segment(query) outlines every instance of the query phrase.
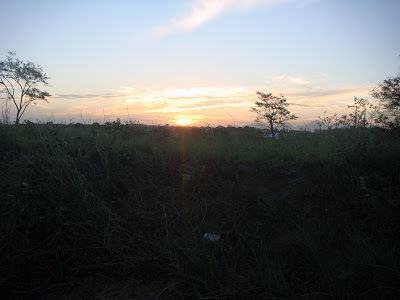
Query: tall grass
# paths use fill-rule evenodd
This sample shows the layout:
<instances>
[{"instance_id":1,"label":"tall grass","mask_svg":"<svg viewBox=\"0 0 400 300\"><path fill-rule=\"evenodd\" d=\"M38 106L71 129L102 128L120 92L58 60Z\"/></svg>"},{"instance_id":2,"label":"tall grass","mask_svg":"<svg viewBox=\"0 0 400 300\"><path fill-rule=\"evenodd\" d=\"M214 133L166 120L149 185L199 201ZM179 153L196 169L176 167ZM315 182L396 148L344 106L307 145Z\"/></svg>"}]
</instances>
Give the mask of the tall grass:
<instances>
[{"instance_id":1,"label":"tall grass","mask_svg":"<svg viewBox=\"0 0 400 300\"><path fill-rule=\"evenodd\" d=\"M17 126L0 125L0 166L1 224L0 249L0 289L9 295L28 296L77 293L88 298L103 296L113 298L119 290L119 298L226 298L230 299L327 298L397 298L400 288L399 257L400 141L398 133L374 129L334 130L315 132L288 132L279 140L264 139L261 133L253 129L218 128L211 132L196 128L180 128L112 125L108 126L37 125L37 123ZM202 237L207 232L222 234L222 239L215 244Z\"/></svg>"}]
</instances>

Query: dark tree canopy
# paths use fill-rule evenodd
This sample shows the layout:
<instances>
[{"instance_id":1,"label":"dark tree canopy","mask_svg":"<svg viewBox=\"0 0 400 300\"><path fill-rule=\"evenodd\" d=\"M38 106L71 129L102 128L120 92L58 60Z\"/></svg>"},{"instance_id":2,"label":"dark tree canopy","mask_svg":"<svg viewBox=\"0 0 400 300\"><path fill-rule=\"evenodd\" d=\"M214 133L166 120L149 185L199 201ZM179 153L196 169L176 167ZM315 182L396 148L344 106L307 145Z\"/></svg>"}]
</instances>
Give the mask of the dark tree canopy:
<instances>
[{"instance_id":1,"label":"dark tree canopy","mask_svg":"<svg viewBox=\"0 0 400 300\"><path fill-rule=\"evenodd\" d=\"M15 53L9 52L6 60L0 62L0 88L2 88L2 93L5 94L5 100L13 102L16 109L16 114L15 123L19 124L21 118L28 106L32 103L36 104L36 101L40 100L47 101L46 97L52 96L48 92L39 90L37 87L38 85L47 84L47 80L49 79L43 71L41 66L31 62L26 63L19 59L15 58Z\"/></svg>"},{"instance_id":2,"label":"dark tree canopy","mask_svg":"<svg viewBox=\"0 0 400 300\"><path fill-rule=\"evenodd\" d=\"M378 99L383 103L386 108L391 110L400 108L400 75L396 76L398 77L393 78L389 78L380 83L376 89L372 90L372 96Z\"/></svg>"},{"instance_id":3,"label":"dark tree canopy","mask_svg":"<svg viewBox=\"0 0 400 300\"><path fill-rule=\"evenodd\" d=\"M400 127L400 73L398 76L393 78L389 78L378 84L378 87L371 91L371 95L375 98L379 99L383 107L386 111L386 114L383 114L383 123L387 123L389 127Z\"/></svg>"},{"instance_id":4,"label":"dark tree canopy","mask_svg":"<svg viewBox=\"0 0 400 300\"><path fill-rule=\"evenodd\" d=\"M274 138L277 130L283 127L287 121L297 119L296 115L291 115L289 110L286 107L288 106L287 99L283 95L275 96L270 93L266 94L262 92L256 92L259 97L259 101L255 101L255 107L251 107L251 111L257 114L256 122L265 124L270 131Z\"/></svg>"}]
</instances>

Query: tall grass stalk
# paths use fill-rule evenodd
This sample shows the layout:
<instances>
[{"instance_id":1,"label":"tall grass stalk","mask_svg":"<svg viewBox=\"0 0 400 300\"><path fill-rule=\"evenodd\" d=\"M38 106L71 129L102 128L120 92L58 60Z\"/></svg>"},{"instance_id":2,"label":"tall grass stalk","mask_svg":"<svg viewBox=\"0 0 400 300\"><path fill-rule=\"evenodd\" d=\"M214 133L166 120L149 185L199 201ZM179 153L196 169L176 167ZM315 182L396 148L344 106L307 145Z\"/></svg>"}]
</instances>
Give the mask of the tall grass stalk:
<instances>
[{"instance_id":1,"label":"tall grass stalk","mask_svg":"<svg viewBox=\"0 0 400 300\"><path fill-rule=\"evenodd\" d=\"M24 124L19 126L0 125L0 193L1 197L0 274L0 287L4 295L76 295L88 297L155 298L224 298L228 299L329 298L398 298L400 289L399 257L400 141L398 133L376 129L336 130L282 133L280 140L265 139L260 131L249 128L216 128L211 132L207 129L113 123L105 125ZM221 234L221 240L214 243L204 239L204 233Z\"/></svg>"}]
</instances>

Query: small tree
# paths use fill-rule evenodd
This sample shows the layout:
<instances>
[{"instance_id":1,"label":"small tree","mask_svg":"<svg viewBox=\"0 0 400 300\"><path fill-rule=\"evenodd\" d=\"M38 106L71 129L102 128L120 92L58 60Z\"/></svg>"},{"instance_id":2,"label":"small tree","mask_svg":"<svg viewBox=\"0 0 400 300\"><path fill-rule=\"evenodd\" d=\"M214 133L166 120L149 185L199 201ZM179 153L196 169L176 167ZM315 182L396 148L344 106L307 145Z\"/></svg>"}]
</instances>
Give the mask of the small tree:
<instances>
[{"instance_id":1,"label":"small tree","mask_svg":"<svg viewBox=\"0 0 400 300\"><path fill-rule=\"evenodd\" d=\"M319 129L321 130L322 125L325 125L326 129L331 129L334 127L337 129L339 125L340 124L338 115L335 113L334 115L328 116L326 115L327 111L324 112L324 117L318 116L319 121L318 124L320 128Z\"/></svg>"},{"instance_id":2,"label":"small tree","mask_svg":"<svg viewBox=\"0 0 400 300\"><path fill-rule=\"evenodd\" d=\"M51 96L47 91L40 91L36 86L42 84L47 84L47 80L49 79L43 71L40 65L30 62L25 63L21 60L15 58L15 52L9 52L6 60L0 62L0 88L3 88L2 92L6 95L4 99L7 101L12 101L16 109L16 113L15 124L19 124L21 118L28 106L32 103L36 104L36 101L41 100L48 102L46 98Z\"/></svg>"},{"instance_id":3,"label":"small tree","mask_svg":"<svg viewBox=\"0 0 400 300\"><path fill-rule=\"evenodd\" d=\"M337 128L365 127L373 125L374 119L379 118L379 106L375 106L368 101L367 99L354 97L354 101L353 105L348 105L348 108L352 108L353 112L347 115L343 115L340 117L336 114L330 116L326 116L326 112L324 112L324 116L323 118L319 116L321 126L323 123L328 129Z\"/></svg>"},{"instance_id":4,"label":"small tree","mask_svg":"<svg viewBox=\"0 0 400 300\"><path fill-rule=\"evenodd\" d=\"M347 117L347 121L350 122L349 126L358 127L366 127L368 124L367 118L367 114L368 108L372 108L372 106L367 99L354 97L354 101L353 105L349 105L348 108L352 108L354 111L354 113L350 113ZM345 122L346 121L345 114L342 118L343 122Z\"/></svg>"},{"instance_id":5,"label":"small tree","mask_svg":"<svg viewBox=\"0 0 400 300\"><path fill-rule=\"evenodd\" d=\"M393 78L389 78L380 83L377 88L376 88L371 91L371 95L375 98L379 99L386 113L381 113L377 121L382 123L386 126L393 128L394 127L400 127L400 73L398 76Z\"/></svg>"},{"instance_id":6,"label":"small tree","mask_svg":"<svg viewBox=\"0 0 400 300\"><path fill-rule=\"evenodd\" d=\"M286 99L283 95L275 96L270 93L266 94L261 92L256 92L260 100L255 102L256 107L252 107L251 111L256 113L257 117L255 121L259 123L265 124L271 133L272 137L275 137L277 130L285 126L285 123L290 120L297 119L296 115L290 115L290 111L285 108L289 105Z\"/></svg>"}]
</instances>

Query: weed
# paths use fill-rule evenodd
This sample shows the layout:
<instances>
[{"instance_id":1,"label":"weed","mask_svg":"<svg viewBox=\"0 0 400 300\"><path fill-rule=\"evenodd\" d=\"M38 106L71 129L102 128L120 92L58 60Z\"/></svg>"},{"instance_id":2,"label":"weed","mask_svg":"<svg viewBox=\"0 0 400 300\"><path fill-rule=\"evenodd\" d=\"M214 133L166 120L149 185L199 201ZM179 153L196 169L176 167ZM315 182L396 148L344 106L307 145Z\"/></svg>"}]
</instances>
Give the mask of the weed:
<instances>
[{"instance_id":1,"label":"weed","mask_svg":"<svg viewBox=\"0 0 400 300\"><path fill-rule=\"evenodd\" d=\"M314 132L282 132L280 140L264 139L262 132L249 128L187 128L114 123L105 125L22 124L18 126L0 125L0 193L1 197L0 284L3 294L33 296L52 294L79 294L88 298L112 296L120 289L124 291L122 298L156 297L253 299L266 298L395 298L399 296L400 175L399 137L395 133L372 128L342 129ZM203 238L206 232L217 233L222 238L214 243Z\"/></svg>"}]
</instances>

